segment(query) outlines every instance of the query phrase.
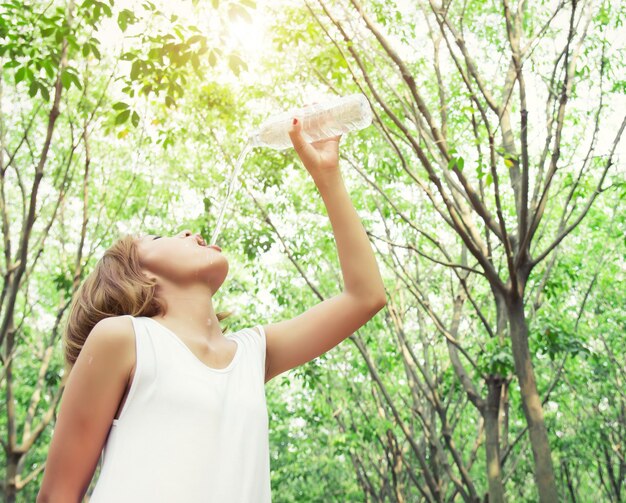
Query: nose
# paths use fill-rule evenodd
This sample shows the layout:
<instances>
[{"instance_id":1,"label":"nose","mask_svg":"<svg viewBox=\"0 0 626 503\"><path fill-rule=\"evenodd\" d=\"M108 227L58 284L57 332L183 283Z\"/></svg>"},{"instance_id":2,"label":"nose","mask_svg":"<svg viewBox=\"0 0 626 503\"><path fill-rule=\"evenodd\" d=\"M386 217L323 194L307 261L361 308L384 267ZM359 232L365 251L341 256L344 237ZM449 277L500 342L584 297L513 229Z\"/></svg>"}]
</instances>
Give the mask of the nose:
<instances>
[{"instance_id":1,"label":"nose","mask_svg":"<svg viewBox=\"0 0 626 503\"><path fill-rule=\"evenodd\" d=\"M186 229L180 233L179 236L185 238L193 234L191 230L187 229Z\"/></svg>"}]
</instances>

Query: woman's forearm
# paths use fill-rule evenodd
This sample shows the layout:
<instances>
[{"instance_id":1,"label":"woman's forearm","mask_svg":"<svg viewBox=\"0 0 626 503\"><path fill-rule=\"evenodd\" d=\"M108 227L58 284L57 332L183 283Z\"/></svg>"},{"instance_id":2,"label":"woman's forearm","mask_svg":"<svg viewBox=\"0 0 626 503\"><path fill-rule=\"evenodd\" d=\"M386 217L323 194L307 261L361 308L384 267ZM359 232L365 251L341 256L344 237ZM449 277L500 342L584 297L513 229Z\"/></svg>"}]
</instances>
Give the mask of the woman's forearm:
<instances>
[{"instance_id":1,"label":"woman's forearm","mask_svg":"<svg viewBox=\"0 0 626 503\"><path fill-rule=\"evenodd\" d=\"M386 304L386 296L384 286L377 262L365 230L347 191L340 171L337 167L337 171L327 172L323 178L315 179L315 183L324 201L334 234L343 278L345 291L368 302Z\"/></svg>"}]
</instances>

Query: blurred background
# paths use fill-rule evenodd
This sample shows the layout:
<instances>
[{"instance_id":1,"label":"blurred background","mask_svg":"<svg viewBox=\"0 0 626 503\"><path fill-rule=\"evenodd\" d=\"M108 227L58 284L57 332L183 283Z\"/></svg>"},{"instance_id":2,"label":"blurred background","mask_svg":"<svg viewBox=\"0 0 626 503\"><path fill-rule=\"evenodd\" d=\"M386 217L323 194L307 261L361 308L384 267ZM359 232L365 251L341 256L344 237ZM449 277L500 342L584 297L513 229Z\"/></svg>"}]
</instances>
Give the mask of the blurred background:
<instances>
[{"instance_id":1,"label":"blurred background","mask_svg":"<svg viewBox=\"0 0 626 503\"><path fill-rule=\"evenodd\" d=\"M335 96L362 92L375 112L373 126L341 138L341 168L349 192L371 240L386 284L388 304L364 327L328 353L267 383L273 502L624 501L626 430L625 148L625 3L596 0L567 0L271 1L23 1L7 0L0 7L0 256L0 491L5 502L35 502L64 385L61 336L72 295L106 248L123 233L173 233L190 227L210 239L237 158L253 130L270 115ZM343 289L331 226L316 186L293 152L257 148L245 159L218 241L230 264L229 276L214 299L216 311L235 311L224 323L231 331L293 317Z\"/></svg>"}]
</instances>

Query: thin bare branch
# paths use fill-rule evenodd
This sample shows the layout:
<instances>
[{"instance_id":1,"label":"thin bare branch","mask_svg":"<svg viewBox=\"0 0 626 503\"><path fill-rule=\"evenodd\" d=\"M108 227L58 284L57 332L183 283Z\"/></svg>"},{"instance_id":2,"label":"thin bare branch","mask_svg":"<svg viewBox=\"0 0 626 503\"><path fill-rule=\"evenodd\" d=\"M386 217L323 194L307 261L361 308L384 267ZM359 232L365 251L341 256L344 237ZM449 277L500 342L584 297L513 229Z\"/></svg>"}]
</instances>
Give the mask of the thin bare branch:
<instances>
[{"instance_id":1,"label":"thin bare branch","mask_svg":"<svg viewBox=\"0 0 626 503\"><path fill-rule=\"evenodd\" d=\"M576 219L565 229L561 232L549 246L532 261L532 265L534 266L546 257L552 250L558 246L563 239L577 227L588 212L596 198L605 189L602 189L602 185L607 174L613 163L613 156L621 138L623 132L626 126L626 115L625 115L613 143L609 157L606 162L604 169L597 184L596 188L589 197L585 206Z\"/></svg>"}]
</instances>

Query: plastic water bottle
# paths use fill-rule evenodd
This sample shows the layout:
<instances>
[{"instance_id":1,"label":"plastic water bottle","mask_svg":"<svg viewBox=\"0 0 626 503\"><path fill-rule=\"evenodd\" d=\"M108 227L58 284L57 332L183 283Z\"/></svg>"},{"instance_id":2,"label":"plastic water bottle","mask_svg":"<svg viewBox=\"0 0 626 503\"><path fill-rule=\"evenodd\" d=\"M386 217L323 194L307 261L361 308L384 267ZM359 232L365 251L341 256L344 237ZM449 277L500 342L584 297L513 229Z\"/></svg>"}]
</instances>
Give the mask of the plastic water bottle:
<instances>
[{"instance_id":1,"label":"plastic water bottle","mask_svg":"<svg viewBox=\"0 0 626 503\"><path fill-rule=\"evenodd\" d=\"M293 146L288 133L292 125L293 118L298 117L302 122L302 136L309 143L335 136L362 129L370 125L372 121L372 112L366 97L361 94L355 94L296 109L271 117L262 124L250 137L250 147L265 146L279 150L282 150Z\"/></svg>"}]
</instances>

